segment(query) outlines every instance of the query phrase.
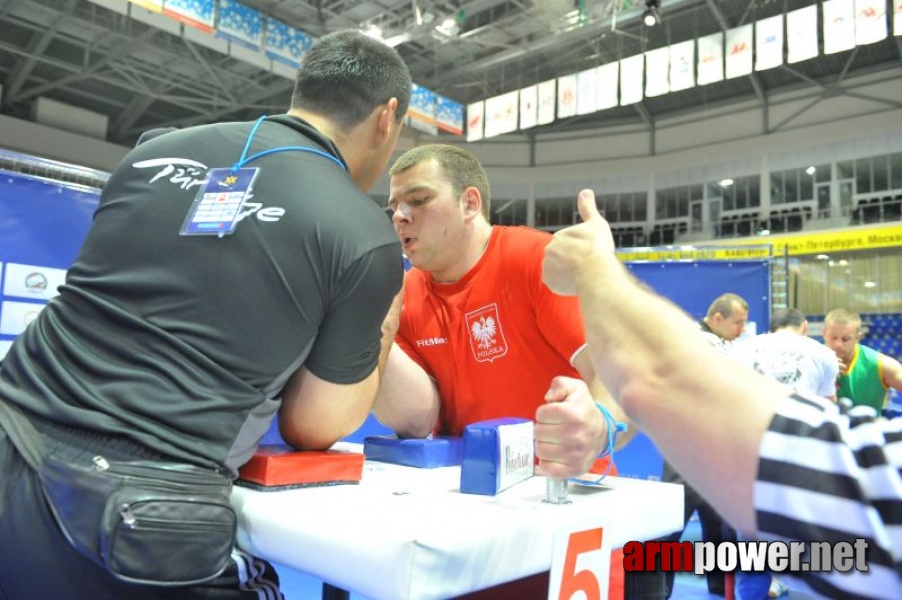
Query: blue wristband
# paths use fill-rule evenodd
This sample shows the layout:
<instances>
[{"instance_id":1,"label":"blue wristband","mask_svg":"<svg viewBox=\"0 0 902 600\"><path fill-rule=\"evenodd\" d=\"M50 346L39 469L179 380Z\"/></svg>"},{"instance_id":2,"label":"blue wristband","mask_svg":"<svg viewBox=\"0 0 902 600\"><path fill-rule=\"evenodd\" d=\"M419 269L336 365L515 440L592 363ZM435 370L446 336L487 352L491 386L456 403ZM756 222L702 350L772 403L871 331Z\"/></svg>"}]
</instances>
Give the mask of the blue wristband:
<instances>
[{"instance_id":1,"label":"blue wristband","mask_svg":"<svg viewBox=\"0 0 902 600\"><path fill-rule=\"evenodd\" d=\"M608 443L605 449L599 455L599 457L605 457L611 454L616 444L617 437L620 433L628 430L628 424L617 421L613 416L603 405L596 401L596 406L601 412L605 420L608 439Z\"/></svg>"},{"instance_id":2,"label":"blue wristband","mask_svg":"<svg viewBox=\"0 0 902 600\"><path fill-rule=\"evenodd\" d=\"M608 456L612 453L616 443L617 437L620 433L628 430L628 424L617 421L613 416L606 408L596 401L596 405L602 414L605 421L608 440L606 448L599 454L599 458L603 458ZM597 480L592 481L572 478L569 480L580 485L595 486L600 485L610 471L614 460L609 460L605 472L600 475Z\"/></svg>"}]
</instances>

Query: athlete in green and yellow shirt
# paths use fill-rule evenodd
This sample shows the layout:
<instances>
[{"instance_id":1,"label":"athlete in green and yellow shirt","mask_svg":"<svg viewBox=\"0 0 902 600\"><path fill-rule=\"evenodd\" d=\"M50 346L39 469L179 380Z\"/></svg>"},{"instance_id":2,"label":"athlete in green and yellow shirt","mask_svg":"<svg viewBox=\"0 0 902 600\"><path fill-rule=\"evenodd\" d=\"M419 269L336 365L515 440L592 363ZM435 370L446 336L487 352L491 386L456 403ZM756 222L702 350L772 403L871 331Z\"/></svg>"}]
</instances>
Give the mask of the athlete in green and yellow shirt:
<instances>
[{"instance_id":1,"label":"athlete in green and yellow shirt","mask_svg":"<svg viewBox=\"0 0 902 600\"><path fill-rule=\"evenodd\" d=\"M879 414L885 406L889 388L902 389L902 364L897 360L859 343L861 335L861 320L859 315L844 309L835 309L826 315L823 335L826 345L836 353L840 361L840 374L837 380L837 398L847 397L856 405L865 405L873 407Z\"/></svg>"}]
</instances>

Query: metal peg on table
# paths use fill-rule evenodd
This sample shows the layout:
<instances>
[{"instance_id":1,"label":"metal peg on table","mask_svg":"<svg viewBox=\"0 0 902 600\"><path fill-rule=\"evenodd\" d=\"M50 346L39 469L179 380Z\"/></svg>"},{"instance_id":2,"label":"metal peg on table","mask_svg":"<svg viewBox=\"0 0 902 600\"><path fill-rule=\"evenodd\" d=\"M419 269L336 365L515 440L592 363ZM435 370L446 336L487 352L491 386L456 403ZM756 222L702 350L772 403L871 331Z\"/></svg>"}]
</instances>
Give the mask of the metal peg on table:
<instances>
[{"instance_id":1,"label":"metal peg on table","mask_svg":"<svg viewBox=\"0 0 902 600\"><path fill-rule=\"evenodd\" d=\"M546 495L545 502L552 504L566 504L570 502L567 498L568 490L568 480L565 478L558 478L548 477L546 485Z\"/></svg>"}]
</instances>

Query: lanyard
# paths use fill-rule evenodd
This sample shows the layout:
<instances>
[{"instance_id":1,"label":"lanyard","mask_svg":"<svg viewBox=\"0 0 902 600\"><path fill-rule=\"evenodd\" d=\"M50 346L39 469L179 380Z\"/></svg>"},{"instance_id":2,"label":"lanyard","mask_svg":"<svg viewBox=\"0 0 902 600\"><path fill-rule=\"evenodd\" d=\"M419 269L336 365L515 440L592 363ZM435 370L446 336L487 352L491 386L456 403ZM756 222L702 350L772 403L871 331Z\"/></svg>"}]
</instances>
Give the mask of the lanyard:
<instances>
[{"instance_id":1,"label":"lanyard","mask_svg":"<svg viewBox=\"0 0 902 600\"><path fill-rule=\"evenodd\" d=\"M256 159L272 154L285 151L295 151L311 153L321 156L330 160L335 163L344 170L347 170L346 166L335 156L318 149L299 146L287 146L269 149L259 152L248 157L247 155L253 138L262 122L268 117L262 115L255 123L249 134L239 160L231 166L231 171L234 173Z\"/></svg>"}]
</instances>

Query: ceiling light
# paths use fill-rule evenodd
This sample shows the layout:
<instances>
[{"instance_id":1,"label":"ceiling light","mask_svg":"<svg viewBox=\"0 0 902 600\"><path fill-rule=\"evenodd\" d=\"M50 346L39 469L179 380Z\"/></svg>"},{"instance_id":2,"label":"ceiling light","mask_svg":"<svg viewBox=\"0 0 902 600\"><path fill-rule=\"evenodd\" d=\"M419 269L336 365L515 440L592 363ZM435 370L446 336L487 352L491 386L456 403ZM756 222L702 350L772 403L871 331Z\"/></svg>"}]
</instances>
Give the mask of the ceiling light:
<instances>
[{"instance_id":1,"label":"ceiling light","mask_svg":"<svg viewBox=\"0 0 902 600\"><path fill-rule=\"evenodd\" d=\"M732 185L733 185L734 181L732 178L725 178L720 181L719 184L722 187L728 187Z\"/></svg>"},{"instance_id":2,"label":"ceiling light","mask_svg":"<svg viewBox=\"0 0 902 600\"><path fill-rule=\"evenodd\" d=\"M454 16L450 16L442 20L442 22L435 26L436 31L449 37L453 37L457 36L462 32L466 17L466 13L465 9L460 9Z\"/></svg>"},{"instance_id":3,"label":"ceiling light","mask_svg":"<svg viewBox=\"0 0 902 600\"><path fill-rule=\"evenodd\" d=\"M370 25L363 31L366 35L375 39L382 40L382 32L381 28L375 25Z\"/></svg>"},{"instance_id":4,"label":"ceiling light","mask_svg":"<svg viewBox=\"0 0 902 600\"><path fill-rule=\"evenodd\" d=\"M443 22L435 27L436 31L450 37L455 37L460 31L460 27L455 19L448 17Z\"/></svg>"},{"instance_id":5,"label":"ceiling light","mask_svg":"<svg viewBox=\"0 0 902 600\"><path fill-rule=\"evenodd\" d=\"M867 288L871 288L876 287L877 283L872 281L865 281L863 285Z\"/></svg>"},{"instance_id":6,"label":"ceiling light","mask_svg":"<svg viewBox=\"0 0 902 600\"><path fill-rule=\"evenodd\" d=\"M659 0L646 0L645 5L646 7L642 17L644 24L649 27L657 25L660 21L660 15L658 11Z\"/></svg>"},{"instance_id":7,"label":"ceiling light","mask_svg":"<svg viewBox=\"0 0 902 600\"><path fill-rule=\"evenodd\" d=\"M827 260L829 259L829 255L824 254L820 254L815 257L819 260Z\"/></svg>"},{"instance_id":8,"label":"ceiling light","mask_svg":"<svg viewBox=\"0 0 902 600\"><path fill-rule=\"evenodd\" d=\"M816 168L813 166L809 166L805 171L809 176L814 175L816 171Z\"/></svg>"}]
</instances>

